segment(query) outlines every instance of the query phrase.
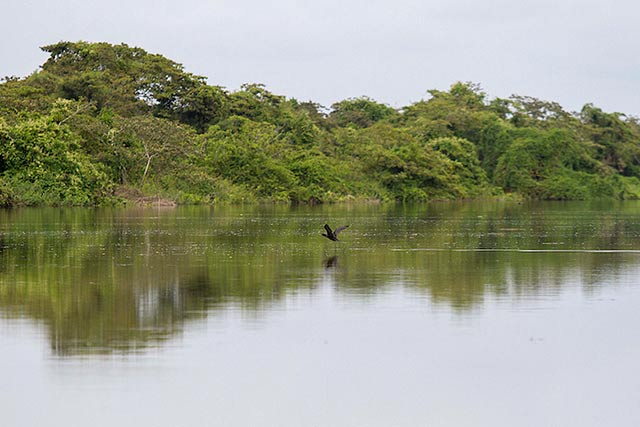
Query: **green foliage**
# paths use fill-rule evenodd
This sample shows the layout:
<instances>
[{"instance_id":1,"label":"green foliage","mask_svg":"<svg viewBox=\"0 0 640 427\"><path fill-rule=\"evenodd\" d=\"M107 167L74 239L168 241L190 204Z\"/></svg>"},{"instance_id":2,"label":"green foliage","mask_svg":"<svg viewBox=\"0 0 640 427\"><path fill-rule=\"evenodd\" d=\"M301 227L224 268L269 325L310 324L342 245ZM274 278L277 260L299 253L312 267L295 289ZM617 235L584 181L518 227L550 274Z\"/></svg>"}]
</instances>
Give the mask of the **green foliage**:
<instances>
[{"instance_id":1,"label":"green foliage","mask_svg":"<svg viewBox=\"0 0 640 427\"><path fill-rule=\"evenodd\" d=\"M606 113L590 104L586 104L579 115L584 124L584 131L597 148L597 158L620 173L626 176L640 176L640 129L635 121L625 122L619 113Z\"/></svg>"},{"instance_id":2,"label":"green foliage","mask_svg":"<svg viewBox=\"0 0 640 427\"><path fill-rule=\"evenodd\" d=\"M61 98L95 102L98 108L109 107L125 116L152 113L158 116L182 121L193 126L201 132L211 123L225 116L228 108L225 91L218 87L207 86L204 78L185 72L182 66L159 55L146 53L143 49L130 47L125 44L111 45L107 43L61 42L41 48L51 55L42 67L42 74L53 76L48 82L48 90Z\"/></svg>"},{"instance_id":3,"label":"green foliage","mask_svg":"<svg viewBox=\"0 0 640 427\"><path fill-rule=\"evenodd\" d=\"M484 192L480 187L489 186L484 173L479 166L473 145L464 140L453 138L445 138L432 140L426 143L421 143L408 131L395 128L387 124L379 124L357 132L351 145L355 155L363 163L364 173L382 184L394 199L402 201L424 201L434 198L452 198L477 196Z\"/></svg>"},{"instance_id":4,"label":"green foliage","mask_svg":"<svg viewBox=\"0 0 640 427\"><path fill-rule=\"evenodd\" d=\"M206 140L206 160L208 165L213 173L228 179L249 189L259 197L283 201L289 199L288 191L297 184L294 174L283 165L280 156L282 145L274 125L262 122L257 122L241 117L234 116L217 126L213 126L204 136Z\"/></svg>"},{"instance_id":5,"label":"green foliage","mask_svg":"<svg viewBox=\"0 0 640 427\"><path fill-rule=\"evenodd\" d=\"M533 129L524 129L515 133L515 140L501 157L498 163L495 176L496 182L508 191L516 191L533 198L568 200L569 199L584 199L596 197L616 197L616 187L609 185L606 168L590 156L589 147L579 142L568 131L558 130L544 131Z\"/></svg>"},{"instance_id":6,"label":"green foliage","mask_svg":"<svg viewBox=\"0 0 640 427\"><path fill-rule=\"evenodd\" d=\"M429 132L419 131L427 137L454 136L466 139L474 143L478 143L485 125L496 117L484 103L485 96L478 86L468 83L458 83L453 84L449 92L430 90L431 99L424 101L420 101L405 108L401 122L407 126L420 129L425 124L430 124Z\"/></svg>"},{"instance_id":7,"label":"green foliage","mask_svg":"<svg viewBox=\"0 0 640 427\"><path fill-rule=\"evenodd\" d=\"M452 162L453 172L461 184L461 190L458 190L460 197L470 197L490 194L492 190L485 171L481 168L476 146L465 139L452 137L444 137L430 140L426 144L434 149L434 150L443 154Z\"/></svg>"},{"instance_id":8,"label":"green foliage","mask_svg":"<svg viewBox=\"0 0 640 427\"><path fill-rule=\"evenodd\" d=\"M568 112L564 111L560 105L554 102L543 101L533 97L514 95L507 100L499 99L492 101L491 105L491 109L497 113L500 117L508 121L516 127L537 127L546 129L570 126L572 122L576 122L576 118L571 116Z\"/></svg>"},{"instance_id":9,"label":"green foliage","mask_svg":"<svg viewBox=\"0 0 640 427\"><path fill-rule=\"evenodd\" d=\"M485 103L486 95L482 90L479 85L469 82L456 82L450 88L449 92L443 92L435 90L430 90L429 93L436 99L440 99L455 103L459 107L471 109L482 109Z\"/></svg>"},{"instance_id":10,"label":"green foliage","mask_svg":"<svg viewBox=\"0 0 640 427\"><path fill-rule=\"evenodd\" d=\"M321 152L316 150L309 152L293 152L287 160L288 167L295 176L298 183L291 195L291 199L295 201L306 201L315 202L334 201L338 195L348 193L347 187L335 163Z\"/></svg>"},{"instance_id":11,"label":"green foliage","mask_svg":"<svg viewBox=\"0 0 640 427\"><path fill-rule=\"evenodd\" d=\"M55 104L50 116L37 117L22 121L13 126L0 123L0 145L2 149L0 156L1 172L5 184L14 195L16 204L60 204L81 205L96 204L109 195L110 185L103 167L99 164L92 163L87 155L81 151L78 139L70 130L68 126L56 120L66 105Z\"/></svg>"},{"instance_id":12,"label":"green foliage","mask_svg":"<svg viewBox=\"0 0 640 427\"><path fill-rule=\"evenodd\" d=\"M429 98L397 110L366 97L352 98L334 103L328 111L314 102L302 102L269 92L263 84L244 84L237 92L206 84L205 78L186 72L180 64L135 46L81 42L60 42L41 48L50 55L39 71L24 78L5 78L0 84L0 205L33 204L87 204L112 203L115 196L127 199L169 198L180 203L238 203L264 200L297 203L315 203L363 199L414 201L492 196L506 192L541 199L640 198L640 125L637 119L606 112L588 103L579 114L565 112L558 104L525 96L489 100L478 84L457 82L447 90L429 90Z\"/></svg>"},{"instance_id":13,"label":"green foliage","mask_svg":"<svg viewBox=\"0 0 640 427\"><path fill-rule=\"evenodd\" d=\"M200 132L205 132L209 125L216 123L226 117L228 113L229 105L228 95L225 90L220 87L208 86L201 85L189 90L184 96L181 102L178 114L181 121L192 126Z\"/></svg>"},{"instance_id":14,"label":"green foliage","mask_svg":"<svg viewBox=\"0 0 640 427\"><path fill-rule=\"evenodd\" d=\"M493 177L496 166L500 157L508 148L513 141L513 134L511 126L494 116L490 116L480 131L476 144L481 165L489 177Z\"/></svg>"},{"instance_id":15,"label":"green foliage","mask_svg":"<svg viewBox=\"0 0 640 427\"><path fill-rule=\"evenodd\" d=\"M393 117L397 113L394 109L386 105L378 103L367 97L362 97L358 98L352 98L332 104L332 110L328 118L332 126L361 128L368 127L379 121Z\"/></svg>"},{"instance_id":16,"label":"green foliage","mask_svg":"<svg viewBox=\"0 0 640 427\"><path fill-rule=\"evenodd\" d=\"M15 203L12 189L5 183L3 178L0 176L0 207L4 208L7 207L11 207Z\"/></svg>"},{"instance_id":17,"label":"green foliage","mask_svg":"<svg viewBox=\"0 0 640 427\"><path fill-rule=\"evenodd\" d=\"M285 101L284 97L272 94L261 84L243 84L240 91L235 92L230 95L230 115L245 117L255 121L272 121L277 117L280 106Z\"/></svg>"}]
</instances>

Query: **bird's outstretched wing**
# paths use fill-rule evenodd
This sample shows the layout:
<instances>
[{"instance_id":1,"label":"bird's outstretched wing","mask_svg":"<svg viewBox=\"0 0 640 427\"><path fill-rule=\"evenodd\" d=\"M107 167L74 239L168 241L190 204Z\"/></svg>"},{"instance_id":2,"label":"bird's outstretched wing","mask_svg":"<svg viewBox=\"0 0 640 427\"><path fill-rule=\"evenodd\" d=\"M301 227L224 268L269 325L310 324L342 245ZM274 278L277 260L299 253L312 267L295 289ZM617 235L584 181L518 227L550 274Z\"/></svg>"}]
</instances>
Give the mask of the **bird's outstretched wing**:
<instances>
[{"instance_id":1,"label":"bird's outstretched wing","mask_svg":"<svg viewBox=\"0 0 640 427\"><path fill-rule=\"evenodd\" d=\"M347 225L338 227L334 230L334 234L336 235L345 229L349 227L349 225Z\"/></svg>"},{"instance_id":2,"label":"bird's outstretched wing","mask_svg":"<svg viewBox=\"0 0 640 427\"><path fill-rule=\"evenodd\" d=\"M326 234L323 233L322 236L334 241L338 239L337 238L327 223L326 225L325 223L324 227L326 231Z\"/></svg>"}]
</instances>

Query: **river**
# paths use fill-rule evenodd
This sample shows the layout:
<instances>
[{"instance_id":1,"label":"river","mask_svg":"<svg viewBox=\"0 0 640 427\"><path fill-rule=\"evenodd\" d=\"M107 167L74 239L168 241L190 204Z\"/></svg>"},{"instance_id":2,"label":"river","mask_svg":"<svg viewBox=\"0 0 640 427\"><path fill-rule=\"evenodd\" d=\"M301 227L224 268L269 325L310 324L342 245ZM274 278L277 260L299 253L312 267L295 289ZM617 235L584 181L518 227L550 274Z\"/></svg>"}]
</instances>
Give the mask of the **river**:
<instances>
[{"instance_id":1,"label":"river","mask_svg":"<svg viewBox=\"0 0 640 427\"><path fill-rule=\"evenodd\" d=\"M640 202L463 202L406 206L364 205L69 209L40 208L0 210L0 426L176 426L199 425L242 426L640 426ZM322 237L324 224L349 226L335 243Z\"/></svg>"}]
</instances>

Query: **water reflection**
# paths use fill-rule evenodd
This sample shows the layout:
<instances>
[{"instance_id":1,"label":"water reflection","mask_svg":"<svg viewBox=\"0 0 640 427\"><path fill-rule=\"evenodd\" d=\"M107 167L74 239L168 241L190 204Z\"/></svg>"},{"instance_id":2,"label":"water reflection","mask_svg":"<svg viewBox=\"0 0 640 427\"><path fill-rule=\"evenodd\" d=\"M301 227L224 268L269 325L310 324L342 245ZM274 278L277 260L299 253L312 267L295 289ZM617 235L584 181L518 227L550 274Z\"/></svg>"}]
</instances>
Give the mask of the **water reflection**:
<instances>
[{"instance_id":1,"label":"water reflection","mask_svg":"<svg viewBox=\"0 0 640 427\"><path fill-rule=\"evenodd\" d=\"M324 266L327 270L328 269L334 268L338 266L338 256L336 255L329 257L324 260Z\"/></svg>"},{"instance_id":2,"label":"water reflection","mask_svg":"<svg viewBox=\"0 0 640 427\"><path fill-rule=\"evenodd\" d=\"M313 293L331 271L331 286L344 296L373 294L398 286L427 298L431 304L445 304L460 314L479 308L488 299L523 299L556 294L577 283L587 293L615 283L617 277L635 270L639 260L637 240L640 235L640 204L601 205L597 204L491 204L463 203L407 207L385 206L202 208L105 210L75 209L33 209L0 211L0 313L7 317L28 317L42 322L48 328L51 350L58 355L134 352L158 344L181 333L188 323L231 307L259 314L292 293ZM326 218L352 224L349 235L336 244L319 236Z\"/></svg>"}]
</instances>

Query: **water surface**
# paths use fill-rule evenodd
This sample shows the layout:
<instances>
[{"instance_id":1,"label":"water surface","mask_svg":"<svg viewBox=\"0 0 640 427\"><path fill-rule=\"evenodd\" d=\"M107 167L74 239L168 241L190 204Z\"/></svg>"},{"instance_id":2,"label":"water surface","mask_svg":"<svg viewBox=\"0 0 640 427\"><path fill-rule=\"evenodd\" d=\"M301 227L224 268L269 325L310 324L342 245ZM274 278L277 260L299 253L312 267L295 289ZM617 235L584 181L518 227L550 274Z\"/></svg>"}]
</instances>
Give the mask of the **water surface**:
<instances>
[{"instance_id":1,"label":"water surface","mask_svg":"<svg viewBox=\"0 0 640 427\"><path fill-rule=\"evenodd\" d=\"M0 211L0 394L0 424L14 426L49 425L135 425L315 426L640 425L640 275L640 203L457 203L414 206L356 206L141 209L24 209ZM323 223L350 225L337 244L321 237Z\"/></svg>"}]
</instances>

